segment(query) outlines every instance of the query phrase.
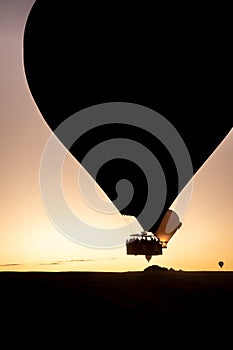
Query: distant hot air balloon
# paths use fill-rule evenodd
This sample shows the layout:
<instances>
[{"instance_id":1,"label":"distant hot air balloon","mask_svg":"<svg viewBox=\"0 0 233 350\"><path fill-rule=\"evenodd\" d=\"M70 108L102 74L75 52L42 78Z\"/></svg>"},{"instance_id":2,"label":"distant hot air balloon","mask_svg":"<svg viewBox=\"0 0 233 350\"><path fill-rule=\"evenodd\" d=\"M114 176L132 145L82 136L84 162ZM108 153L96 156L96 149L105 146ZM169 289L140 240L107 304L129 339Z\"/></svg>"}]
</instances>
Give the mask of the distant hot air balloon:
<instances>
[{"instance_id":1,"label":"distant hot air balloon","mask_svg":"<svg viewBox=\"0 0 233 350\"><path fill-rule=\"evenodd\" d=\"M174 234L181 226L182 225L177 214L172 210L169 209L164 216L157 230L154 234L159 239L162 244L163 248L166 248L167 244Z\"/></svg>"},{"instance_id":2,"label":"distant hot air balloon","mask_svg":"<svg viewBox=\"0 0 233 350\"><path fill-rule=\"evenodd\" d=\"M224 263L223 261L219 261L218 264L220 267L221 269L223 267Z\"/></svg>"}]
</instances>

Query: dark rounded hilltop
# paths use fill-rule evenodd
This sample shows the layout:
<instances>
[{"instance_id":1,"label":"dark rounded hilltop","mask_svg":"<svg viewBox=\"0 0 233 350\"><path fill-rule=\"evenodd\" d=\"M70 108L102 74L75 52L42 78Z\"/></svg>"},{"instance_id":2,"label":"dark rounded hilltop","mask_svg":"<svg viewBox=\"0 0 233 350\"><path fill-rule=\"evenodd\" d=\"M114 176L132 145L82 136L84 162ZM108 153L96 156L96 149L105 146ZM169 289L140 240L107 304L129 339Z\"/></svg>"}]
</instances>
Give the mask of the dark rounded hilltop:
<instances>
[{"instance_id":1,"label":"dark rounded hilltop","mask_svg":"<svg viewBox=\"0 0 233 350\"><path fill-rule=\"evenodd\" d=\"M148 267L144 269L144 272L149 271L156 271L154 272L159 271L166 271L164 272L169 271L174 271L174 272L176 271L172 268L169 269L165 267L162 267L158 265L152 265L148 266Z\"/></svg>"}]
</instances>

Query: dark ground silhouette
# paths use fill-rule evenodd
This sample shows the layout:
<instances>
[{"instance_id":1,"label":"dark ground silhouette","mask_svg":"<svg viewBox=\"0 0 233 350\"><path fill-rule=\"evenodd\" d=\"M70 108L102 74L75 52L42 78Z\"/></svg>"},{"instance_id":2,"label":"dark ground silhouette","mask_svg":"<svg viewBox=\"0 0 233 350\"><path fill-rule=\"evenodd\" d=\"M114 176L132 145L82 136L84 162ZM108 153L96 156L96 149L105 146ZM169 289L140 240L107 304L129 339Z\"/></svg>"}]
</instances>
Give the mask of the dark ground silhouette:
<instances>
[{"instance_id":1,"label":"dark ground silhouette","mask_svg":"<svg viewBox=\"0 0 233 350\"><path fill-rule=\"evenodd\" d=\"M1 317L12 319L17 323L23 317L31 322L42 317L45 322L71 322L73 316L77 325L92 324L99 325L101 321L111 325L115 323L142 324L146 322L150 322L157 327L170 322L174 324L187 324L197 319L198 324L217 324L231 317L233 309L233 272L188 272L156 267L145 271L120 273L108 272L0 272L0 281L1 298L4 302L4 309Z\"/></svg>"}]
</instances>

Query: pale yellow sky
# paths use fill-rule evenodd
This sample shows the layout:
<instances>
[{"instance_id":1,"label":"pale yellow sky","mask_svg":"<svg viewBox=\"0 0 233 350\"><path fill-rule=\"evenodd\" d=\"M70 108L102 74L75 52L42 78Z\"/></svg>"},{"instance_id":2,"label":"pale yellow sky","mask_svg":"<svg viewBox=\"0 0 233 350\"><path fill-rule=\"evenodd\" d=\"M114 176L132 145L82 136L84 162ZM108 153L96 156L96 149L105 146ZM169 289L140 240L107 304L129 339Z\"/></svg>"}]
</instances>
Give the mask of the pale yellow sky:
<instances>
[{"instance_id":1,"label":"pale yellow sky","mask_svg":"<svg viewBox=\"0 0 233 350\"><path fill-rule=\"evenodd\" d=\"M0 92L0 109L1 127L0 132L1 154L1 216L0 239L0 270L75 270L116 271L143 270L148 264L144 256L127 256L125 247L110 249L93 249L82 246L68 239L58 231L50 220L44 208L41 198L39 183L39 169L42 153L51 133L33 100L26 82L23 66L23 58L22 43L24 26L29 11L33 1L25 0L14 4L4 1L0 5L0 26L1 54L0 73L1 77ZM233 225L232 221L233 203L233 164L232 160L233 150L233 132L231 132L194 177L192 196L181 228L172 238L162 256L156 256L151 259L150 264L157 264L177 269L192 270L218 270L218 260L224 260L224 270L233 270ZM67 198L75 213L76 209L78 194L74 179L78 165L74 158L69 155L65 165L64 186ZM96 220L107 225L111 224L109 216L100 215ZM85 203L79 203L87 220ZM114 226L119 218L114 217Z\"/></svg>"}]
</instances>

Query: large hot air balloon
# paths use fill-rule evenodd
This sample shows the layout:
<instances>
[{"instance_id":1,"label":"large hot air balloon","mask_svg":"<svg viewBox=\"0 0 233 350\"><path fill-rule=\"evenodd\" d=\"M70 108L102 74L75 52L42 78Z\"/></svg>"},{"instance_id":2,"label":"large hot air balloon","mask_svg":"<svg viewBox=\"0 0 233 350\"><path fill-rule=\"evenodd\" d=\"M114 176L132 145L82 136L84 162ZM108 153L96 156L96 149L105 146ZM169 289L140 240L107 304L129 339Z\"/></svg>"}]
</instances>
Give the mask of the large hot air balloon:
<instances>
[{"instance_id":1,"label":"large hot air balloon","mask_svg":"<svg viewBox=\"0 0 233 350\"><path fill-rule=\"evenodd\" d=\"M105 7L90 8L82 3L50 2L43 0L36 0L31 10L26 24L24 36L24 63L26 78L33 97L45 121L53 131L65 120L78 111L85 110L90 107L113 102L129 103L139 106L122 116L121 109L109 112L109 119L123 120L127 117L134 121L135 110L135 126L118 122L108 125L101 111L93 114L86 129L81 124L79 131L83 129L82 135L70 145L66 139L57 135L78 161L82 162L88 152L108 140L119 140L118 144L127 152L129 147L124 146L123 138L134 141L132 154L127 157L118 152L118 146L113 149L115 155L107 157L110 147L106 148L105 156L106 160L96 175L91 165L85 168L113 202L117 197L116 184L123 179L129 180L135 189L131 200L122 207L116 200L116 205L121 213L136 216L144 230L153 232L165 245L180 225L176 215L168 209L181 191L229 132L232 126L232 106L230 90L226 80L231 70L231 61L227 52L229 45L223 46L226 33L217 35L204 31L209 26L198 21L199 33L195 24L190 20L184 24L185 31L177 33L173 25L168 37L160 39L170 51L164 53L164 45L160 44L159 38L161 27L155 28L154 7L150 9L134 6L134 17L131 9L119 6L113 11ZM143 128L148 110L156 111L169 122L170 127L166 130L160 125ZM143 156L142 163L148 160L147 169L133 160L140 152L138 144L149 150L156 160L155 165L150 167L150 157ZM180 181L179 175L186 167L183 153L178 150L186 147L192 164L192 172L188 172ZM152 205L142 220L140 215L146 205L152 186L157 185L152 196ZM180 135L179 146L174 138L174 129ZM159 190L166 186L166 194L163 199ZM152 184L148 184L148 178L153 171ZM156 203L161 200L165 203L156 209ZM208 37L207 46L205 32Z\"/></svg>"}]
</instances>

